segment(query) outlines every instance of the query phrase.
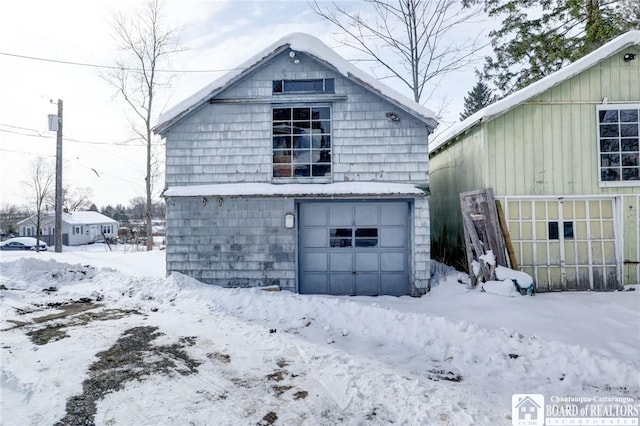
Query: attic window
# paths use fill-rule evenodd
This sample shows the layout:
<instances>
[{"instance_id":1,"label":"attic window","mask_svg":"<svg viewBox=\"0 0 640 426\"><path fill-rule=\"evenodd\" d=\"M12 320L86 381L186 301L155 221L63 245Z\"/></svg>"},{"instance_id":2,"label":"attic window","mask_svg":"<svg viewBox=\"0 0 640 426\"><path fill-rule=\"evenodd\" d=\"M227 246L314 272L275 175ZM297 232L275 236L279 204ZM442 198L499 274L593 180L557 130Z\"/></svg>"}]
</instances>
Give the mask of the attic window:
<instances>
[{"instance_id":1,"label":"attic window","mask_svg":"<svg viewBox=\"0 0 640 426\"><path fill-rule=\"evenodd\" d=\"M334 93L334 79L330 78L325 79L315 79L293 80L273 80L273 93Z\"/></svg>"}]
</instances>

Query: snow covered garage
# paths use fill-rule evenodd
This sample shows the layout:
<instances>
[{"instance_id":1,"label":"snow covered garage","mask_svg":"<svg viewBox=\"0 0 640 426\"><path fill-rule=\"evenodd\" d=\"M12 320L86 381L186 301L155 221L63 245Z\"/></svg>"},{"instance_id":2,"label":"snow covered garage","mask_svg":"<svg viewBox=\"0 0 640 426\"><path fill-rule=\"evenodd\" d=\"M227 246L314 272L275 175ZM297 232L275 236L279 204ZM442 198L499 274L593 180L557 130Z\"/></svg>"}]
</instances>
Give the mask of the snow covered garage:
<instances>
[{"instance_id":1,"label":"snow covered garage","mask_svg":"<svg viewBox=\"0 0 640 426\"><path fill-rule=\"evenodd\" d=\"M462 230L459 193L491 187L502 206L519 268L534 278L538 291L575 290L613 290L640 283L640 31L630 31L562 69L482 109L438 135L431 143L431 197L430 201L434 250L440 253L460 246Z\"/></svg>"},{"instance_id":2,"label":"snow covered garage","mask_svg":"<svg viewBox=\"0 0 640 426\"><path fill-rule=\"evenodd\" d=\"M317 39L302 33L285 37L161 116L155 129L166 141L167 272L182 272L204 282L229 287L276 286L301 293L421 295L429 287L429 208L424 189L428 184L428 138L437 123L432 112L382 84L343 59Z\"/></svg>"}]
</instances>

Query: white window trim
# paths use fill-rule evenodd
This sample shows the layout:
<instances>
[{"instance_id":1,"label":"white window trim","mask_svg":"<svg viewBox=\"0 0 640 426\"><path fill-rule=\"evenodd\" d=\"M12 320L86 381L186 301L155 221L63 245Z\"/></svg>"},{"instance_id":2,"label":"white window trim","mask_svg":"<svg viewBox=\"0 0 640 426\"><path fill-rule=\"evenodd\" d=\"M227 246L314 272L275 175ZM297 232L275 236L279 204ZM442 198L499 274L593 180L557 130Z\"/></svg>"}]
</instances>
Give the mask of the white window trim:
<instances>
[{"instance_id":1,"label":"white window trim","mask_svg":"<svg viewBox=\"0 0 640 426\"><path fill-rule=\"evenodd\" d=\"M611 109L640 109L640 103L611 103L609 104L600 104L596 105L596 131L597 137L596 142L598 155L597 158L597 175L599 187L603 188L610 187L629 187L640 186L640 180L621 181L601 181L601 172L602 168L601 163L600 133L599 111Z\"/></svg>"}]
</instances>

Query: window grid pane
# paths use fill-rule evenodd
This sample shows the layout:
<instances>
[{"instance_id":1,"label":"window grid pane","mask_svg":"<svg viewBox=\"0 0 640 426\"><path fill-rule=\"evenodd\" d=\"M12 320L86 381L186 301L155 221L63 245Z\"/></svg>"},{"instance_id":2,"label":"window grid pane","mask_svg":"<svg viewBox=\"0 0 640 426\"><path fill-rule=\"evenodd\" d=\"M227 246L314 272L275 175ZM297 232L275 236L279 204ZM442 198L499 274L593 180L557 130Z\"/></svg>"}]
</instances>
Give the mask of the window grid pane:
<instances>
[{"instance_id":1,"label":"window grid pane","mask_svg":"<svg viewBox=\"0 0 640 426\"><path fill-rule=\"evenodd\" d=\"M273 108L272 116L273 120L273 177L312 177L321 178L331 175L331 138L330 107L318 107L284 107Z\"/></svg>"},{"instance_id":2,"label":"window grid pane","mask_svg":"<svg viewBox=\"0 0 640 426\"><path fill-rule=\"evenodd\" d=\"M600 153L600 181L605 182L619 182L640 180L640 109L635 105L625 105L618 108L610 106L598 110L598 145Z\"/></svg>"},{"instance_id":3,"label":"window grid pane","mask_svg":"<svg viewBox=\"0 0 640 426\"><path fill-rule=\"evenodd\" d=\"M329 239L330 247L352 247L352 242L353 230L350 228L330 228Z\"/></svg>"},{"instance_id":4,"label":"window grid pane","mask_svg":"<svg viewBox=\"0 0 640 426\"><path fill-rule=\"evenodd\" d=\"M378 228L329 228L329 247L358 247L363 248L378 247Z\"/></svg>"}]
</instances>

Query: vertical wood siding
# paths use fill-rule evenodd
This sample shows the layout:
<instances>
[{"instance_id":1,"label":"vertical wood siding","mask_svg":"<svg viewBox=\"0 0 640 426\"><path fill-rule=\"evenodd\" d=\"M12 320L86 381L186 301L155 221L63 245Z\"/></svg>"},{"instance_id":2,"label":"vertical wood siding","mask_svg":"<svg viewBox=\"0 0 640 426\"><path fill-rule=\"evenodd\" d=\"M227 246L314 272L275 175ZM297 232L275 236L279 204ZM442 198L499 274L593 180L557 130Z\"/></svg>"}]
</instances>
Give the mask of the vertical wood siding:
<instances>
[{"instance_id":1,"label":"vertical wood siding","mask_svg":"<svg viewBox=\"0 0 640 426\"><path fill-rule=\"evenodd\" d=\"M622 59L623 53L634 51L640 58L640 50L636 47L619 53L489 122L485 126L489 148L489 181L493 183L496 193L507 195L529 194L533 195L590 194L623 194L638 193L640 187L600 188L596 119L596 106L606 97L609 103L626 102L640 102L640 59L626 63Z\"/></svg>"},{"instance_id":2,"label":"vertical wood siding","mask_svg":"<svg viewBox=\"0 0 640 426\"><path fill-rule=\"evenodd\" d=\"M452 238L443 234L444 226L450 232L454 216L459 216L459 207L455 202L458 192L492 186L497 196L621 195L621 231L623 259L629 262L623 268L623 280L625 284L638 284L640 271L634 262L640 261L638 243L640 236L637 215L640 186L614 187L600 187L596 113L596 106L607 97L609 103L640 103L640 49L636 46L624 50L550 89L508 112L472 130L447 148L433 155L430 160L432 169L431 186L434 195L431 200L432 218L432 232L435 238ZM624 53L635 53L637 57L635 61L623 62ZM450 172L439 171L453 166ZM478 169L485 170L484 174L478 175ZM477 141L486 139L486 146ZM487 154L477 152L478 147Z\"/></svg>"},{"instance_id":3,"label":"vertical wood siding","mask_svg":"<svg viewBox=\"0 0 640 426\"><path fill-rule=\"evenodd\" d=\"M640 284L640 194L635 197L631 196L623 197L622 210L623 210L624 236L624 244L623 251L624 255L623 282L626 284Z\"/></svg>"},{"instance_id":4,"label":"vertical wood siding","mask_svg":"<svg viewBox=\"0 0 640 426\"><path fill-rule=\"evenodd\" d=\"M446 258L454 251L461 250L462 239L462 228L459 192L483 188L488 179L489 170L486 166L487 151L483 132L481 127L476 127L468 134L464 136L464 143L455 143L430 159L430 204L431 232L433 245L432 249L442 251L434 255Z\"/></svg>"}]
</instances>

